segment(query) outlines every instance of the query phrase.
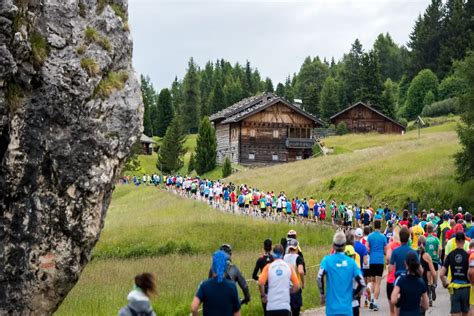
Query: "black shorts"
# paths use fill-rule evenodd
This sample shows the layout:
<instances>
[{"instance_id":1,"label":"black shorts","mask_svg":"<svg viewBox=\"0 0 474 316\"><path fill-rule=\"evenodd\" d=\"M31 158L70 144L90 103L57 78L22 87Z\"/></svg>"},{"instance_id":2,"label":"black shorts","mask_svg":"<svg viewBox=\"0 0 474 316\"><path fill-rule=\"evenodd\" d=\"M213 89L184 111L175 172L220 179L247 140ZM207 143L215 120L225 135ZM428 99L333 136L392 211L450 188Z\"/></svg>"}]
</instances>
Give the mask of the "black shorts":
<instances>
[{"instance_id":1,"label":"black shorts","mask_svg":"<svg viewBox=\"0 0 474 316\"><path fill-rule=\"evenodd\" d=\"M267 309L266 314L268 316L291 316L291 311L287 310L276 310L268 311Z\"/></svg>"},{"instance_id":2,"label":"black shorts","mask_svg":"<svg viewBox=\"0 0 474 316\"><path fill-rule=\"evenodd\" d=\"M277 212L280 213L282 212L282 208L277 208Z\"/></svg>"},{"instance_id":3,"label":"black shorts","mask_svg":"<svg viewBox=\"0 0 474 316\"><path fill-rule=\"evenodd\" d=\"M383 275L384 268L384 264L370 264L370 273L372 277L382 277Z\"/></svg>"},{"instance_id":4,"label":"black shorts","mask_svg":"<svg viewBox=\"0 0 474 316\"><path fill-rule=\"evenodd\" d=\"M461 313L468 313L470 308L469 302L470 288L471 287L463 287L465 288L455 289L452 295L450 295L451 305L451 309L450 313L452 314Z\"/></svg>"},{"instance_id":5,"label":"black shorts","mask_svg":"<svg viewBox=\"0 0 474 316\"><path fill-rule=\"evenodd\" d=\"M366 278L371 277L370 268L366 269L362 269L363 274L364 278Z\"/></svg>"},{"instance_id":6,"label":"black shorts","mask_svg":"<svg viewBox=\"0 0 474 316\"><path fill-rule=\"evenodd\" d=\"M244 203L239 203L239 207L242 208L244 207Z\"/></svg>"},{"instance_id":7,"label":"black shorts","mask_svg":"<svg viewBox=\"0 0 474 316\"><path fill-rule=\"evenodd\" d=\"M389 301L391 300L391 296L394 289L394 283L386 283L386 289L387 297Z\"/></svg>"}]
</instances>

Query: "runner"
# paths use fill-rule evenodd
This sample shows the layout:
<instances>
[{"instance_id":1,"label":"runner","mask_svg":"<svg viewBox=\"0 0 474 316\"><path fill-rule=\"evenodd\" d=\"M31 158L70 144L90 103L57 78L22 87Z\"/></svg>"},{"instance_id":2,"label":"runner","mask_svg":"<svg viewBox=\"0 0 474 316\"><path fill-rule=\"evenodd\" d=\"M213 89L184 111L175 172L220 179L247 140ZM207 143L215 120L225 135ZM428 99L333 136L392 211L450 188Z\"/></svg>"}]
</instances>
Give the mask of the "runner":
<instances>
[{"instance_id":1,"label":"runner","mask_svg":"<svg viewBox=\"0 0 474 316\"><path fill-rule=\"evenodd\" d=\"M156 292L156 280L153 274L149 273L144 273L136 276L134 280L134 286L133 290L129 293L127 298L128 302L127 306L122 308L119 312L118 316L130 316L139 315L156 316L150 303L150 299Z\"/></svg>"},{"instance_id":2,"label":"runner","mask_svg":"<svg viewBox=\"0 0 474 316\"><path fill-rule=\"evenodd\" d=\"M388 268L389 273L393 271L396 279L401 275L405 275L406 271L405 261L407 253L415 251L408 246L409 236L410 238L410 233L407 227L401 227L399 234L401 246L395 249L394 249L390 257L390 264Z\"/></svg>"},{"instance_id":3,"label":"runner","mask_svg":"<svg viewBox=\"0 0 474 316\"><path fill-rule=\"evenodd\" d=\"M264 241L264 254L260 257L258 259L255 266L252 276L253 279L257 281L259 280L258 274L262 272L264 268L267 264L272 263L274 259L271 253L272 247L272 242L269 238ZM266 303L262 302L263 312L264 310L264 315L266 315ZM268 294L268 284L266 284L265 287L265 294Z\"/></svg>"},{"instance_id":4,"label":"runner","mask_svg":"<svg viewBox=\"0 0 474 316\"><path fill-rule=\"evenodd\" d=\"M441 249L441 245L438 238L433 235L434 227L433 229L433 224L430 222L425 225L427 234L426 241L426 250L432 259L434 268L436 272L434 279L430 282L431 286L428 290L431 300L434 301L436 300L436 290L438 277L438 273L440 262Z\"/></svg>"},{"instance_id":5,"label":"runner","mask_svg":"<svg viewBox=\"0 0 474 316\"><path fill-rule=\"evenodd\" d=\"M426 286L420 276L420 263L415 252L409 252L407 255L404 263L407 268L407 274L405 275L399 276L395 282L395 286L391 298L391 304L397 304L400 316L405 316L424 315L426 310L428 309L428 299Z\"/></svg>"},{"instance_id":6,"label":"runner","mask_svg":"<svg viewBox=\"0 0 474 316\"><path fill-rule=\"evenodd\" d=\"M302 295L302 289L304 289L305 279L304 262L302 258L298 253L299 246L297 239L290 239L287 244L289 252L284 256L284 261L295 271L299 281L300 289L296 292L291 294L290 296L291 316L299 316L301 308L303 304Z\"/></svg>"},{"instance_id":7,"label":"runner","mask_svg":"<svg viewBox=\"0 0 474 316\"><path fill-rule=\"evenodd\" d=\"M394 288L395 276L395 271L394 269L387 273L386 286L386 292L389 303L390 316L396 316L396 311L395 304L392 304L391 297ZM394 228L393 234L387 246L386 261L386 265L389 266L390 262L391 254L392 256L393 251L401 245L400 241L399 232L400 228L398 226Z\"/></svg>"},{"instance_id":8,"label":"runner","mask_svg":"<svg viewBox=\"0 0 474 316\"><path fill-rule=\"evenodd\" d=\"M321 305L325 305L326 301L326 315L352 315L352 305L353 299L358 299L362 293L365 286L361 272L354 260L348 257L344 254L346 238L343 232L339 231L334 235L333 244L334 254L325 256L321 262L320 269L317 278L318 287L320 292L320 299ZM357 283L356 289L353 291L353 280ZM325 278L327 283L325 286Z\"/></svg>"},{"instance_id":9,"label":"runner","mask_svg":"<svg viewBox=\"0 0 474 316\"><path fill-rule=\"evenodd\" d=\"M429 305L431 308L433 299L432 298L431 290L433 287L433 282L436 278L436 272L430 254L425 250L426 244L426 239L424 236L420 236L418 242L418 254L421 266L423 269L423 280L426 286L429 300Z\"/></svg>"},{"instance_id":10,"label":"runner","mask_svg":"<svg viewBox=\"0 0 474 316\"><path fill-rule=\"evenodd\" d=\"M465 240L465 236L463 232L457 232L455 236L456 244L456 249L447 255L440 273L440 277L444 287L449 289L451 297L451 315L460 315L467 316L469 312L469 305L470 285L468 277L469 260L469 256L465 250L463 249ZM452 278L450 282L446 276L449 270Z\"/></svg>"},{"instance_id":11,"label":"runner","mask_svg":"<svg viewBox=\"0 0 474 316\"><path fill-rule=\"evenodd\" d=\"M418 241L419 237L424 235L424 231L422 227L420 225L416 225L411 228L412 244L412 249L417 250L418 248Z\"/></svg>"},{"instance_id":12,"label":"runner","mask_svg":"<svg viewBox=\"0 0 474 316\"><path fill-rule=\"evenodd\" d=\"M374 283L374 294L370 303L369 309L377 311L379 310L378 301L380 293L380 286L384 270L385 248L387 244L387 240L385 236L380 232L381 224L381 220L375 220L374 223L374 232L369 235L367 239L367 246L369 253L370 274L373 279Z\"/></svg>"},{"instance_id":13,"label":"runner","mask_svg":"<svg viewBox=\"0 0 474 316\"><path fill-rule=\"evenodd\" d=\"M300 287L298 278L296 273L287 263L282 260L283 254L283 245L275 245L273 252L274 261L264 267L258 281L260 294L261 294L262 303L267 304L267 316L291 316L290 293L296 293ZM268 293L265 293L265 285L268 281Z\"/></svg>"},{"instance_id":14,"label":"runner","mask_svg":"<svg viewBox=\"0 0 474 316\"><path fill-rule=\"evenodd\" d=\"M225 273L227 269L228 259L228 255L223 251L219 250L213 254L212 270L212 276L208 280L201 282L191 305L192 315L196 316L200 315L198 310L201 303L203 304L203 315L240 316L240 304L237 289L235 283L225 278Z\"/></svg>"}]
</instances>

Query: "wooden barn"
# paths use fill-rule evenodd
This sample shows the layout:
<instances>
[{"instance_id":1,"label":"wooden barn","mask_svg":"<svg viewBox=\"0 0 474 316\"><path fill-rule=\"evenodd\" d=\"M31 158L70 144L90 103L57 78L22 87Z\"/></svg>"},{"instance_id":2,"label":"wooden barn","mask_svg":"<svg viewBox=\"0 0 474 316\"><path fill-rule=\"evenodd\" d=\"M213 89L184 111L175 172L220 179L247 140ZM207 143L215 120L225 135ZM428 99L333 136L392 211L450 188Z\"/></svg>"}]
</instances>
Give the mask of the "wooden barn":
<instances>
[{"instance_id":1,"label":"wooden barn","mask_svg":"<svg viewBox=\"0 0 474 316\"><path fill-rule=\"evenodd\" d=\"M353 133L366 133L370 132L389 133L395 133L400 134L405 132L405 128L402 124L387 116L364 103L359 101L331 117L330 122L336 126L341 122L345 122L349 130Z\"/></svg>"},{"instance_id":2,"label":"wooden barn","mask_svg":"<svg viewBox=\"0 0 474 316\"><path fill-rule=\"evenodd\" d=\"M267 93L244 99L237 103L211 116L210 119L216 129L217 141L217 163L222 163L227 155L232 162L250 165L279 163L305 159L312 156L312 147L315 142L313 131L315 127L320 127L324 124L314 116L306 112L299 107L271 93Z\"/></svg>"}]
</instances>

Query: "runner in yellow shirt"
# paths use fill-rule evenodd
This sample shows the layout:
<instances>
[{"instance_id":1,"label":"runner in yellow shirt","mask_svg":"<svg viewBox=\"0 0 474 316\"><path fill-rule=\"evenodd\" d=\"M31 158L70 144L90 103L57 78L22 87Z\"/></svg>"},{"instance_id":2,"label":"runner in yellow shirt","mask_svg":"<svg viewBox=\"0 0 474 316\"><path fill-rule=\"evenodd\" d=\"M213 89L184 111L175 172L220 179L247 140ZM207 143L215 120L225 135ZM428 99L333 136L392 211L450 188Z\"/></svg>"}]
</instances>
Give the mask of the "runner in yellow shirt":
<instances>
[{"instance_id":1,"label":"runner in yellow shirt","mask_svg":"<svg viewBox=\"0 0 474 316\"><path fill-rule=\"evenodd\" d=\"M424 230L420 225L416 225L411 228L412 245L412 249L417 250L418 248L418 241L419 237L424 235Z\"/></svg>"}]
</instances>

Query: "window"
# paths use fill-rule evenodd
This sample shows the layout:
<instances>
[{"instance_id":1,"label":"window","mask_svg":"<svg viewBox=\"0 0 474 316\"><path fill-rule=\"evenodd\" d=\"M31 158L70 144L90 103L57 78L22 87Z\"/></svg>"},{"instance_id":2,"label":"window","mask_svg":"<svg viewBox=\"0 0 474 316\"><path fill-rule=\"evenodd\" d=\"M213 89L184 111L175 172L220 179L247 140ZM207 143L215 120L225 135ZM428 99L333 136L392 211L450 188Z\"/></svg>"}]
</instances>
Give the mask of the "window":
<instances>
[{"instance_id":1,"label":"window","mask_svg":"<svg viewBox=\"0 0 474 316\"><path fill-rule=\"evenodd\" d=\"M302 156L301 155L297 155L296 158L296 160L302 160Z\"/></svg>"},{"instance_id":2,"label":"window","mask_svg":"<svg viewBox=\"0 0 474 316\"><path fill-rule=\"evenodd\" d=\"M256 133L255 129L251 129L250 132L250 137L255 138L256 137Z\"/></svg>"},{"instance_id":3,"label":"window","mask_svg":"<svg viewBox=\"0 0 474 316\"><path fill-rule=\"evenodd\" d=\"M255 160L255 153L251 152L250 154L249 152L249 160Z\"/></svg>"},{"instance_id":4,"label":"window","mask_svg":"<svg viewBox=\"0 0 474 316\"><path fill-rule=\"evenodd\" d=\"M273 153L272 156L272 161L278 161L279 159L278 154L277 153Z\"/></svg>"},{"instance_id":5,"label":"window","mask_svg":"<svg viewBox=\"0 0 474 316\"><path fill-rule=\"evenodd\" d=\"M279 130L273 130L273 138L279 138Z\"/></svg>"}]
</instances>

